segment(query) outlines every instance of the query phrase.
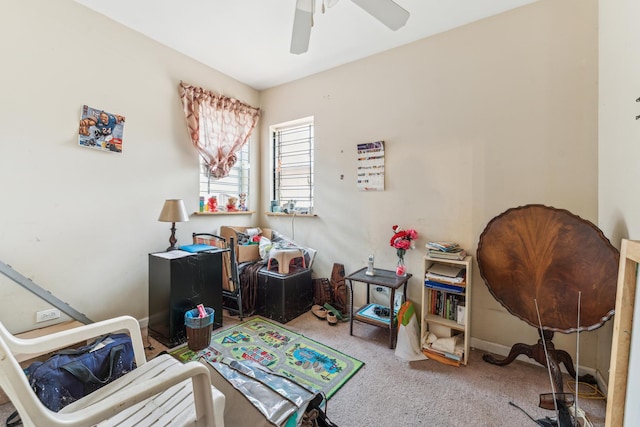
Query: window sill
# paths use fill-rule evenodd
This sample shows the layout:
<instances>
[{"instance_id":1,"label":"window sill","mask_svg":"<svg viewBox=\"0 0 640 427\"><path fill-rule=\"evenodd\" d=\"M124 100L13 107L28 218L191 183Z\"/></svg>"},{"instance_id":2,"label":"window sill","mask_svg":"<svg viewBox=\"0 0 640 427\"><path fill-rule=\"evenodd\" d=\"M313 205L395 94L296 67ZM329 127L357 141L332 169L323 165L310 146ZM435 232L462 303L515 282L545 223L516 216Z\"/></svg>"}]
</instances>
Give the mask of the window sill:
<instances>
[{"instance_id":1,"label":"window sill","mask_svg":"<svg viewBox=\"0 0 640 427\"><path fill-rule=\"evenodd\" d=\"M268 216L273 216L294 217L317 217L317 215L315 214L297 214L299 213L291 214L279 212L266 212L265 215Z\"/></svg>"},{"instance_id":2,"label":"window sill","mask_svg":"<svg viewBox=\"0 0 640 427\"><path fill-rule=\"evenodd\" d=\"M210 212L206 211L208 212L194 212L193 215L201 215L205 216L210 215L248 215L253 214L256 212L254 211L231 211L233 212L223 211Z\"/></svg>"}]
</instances>

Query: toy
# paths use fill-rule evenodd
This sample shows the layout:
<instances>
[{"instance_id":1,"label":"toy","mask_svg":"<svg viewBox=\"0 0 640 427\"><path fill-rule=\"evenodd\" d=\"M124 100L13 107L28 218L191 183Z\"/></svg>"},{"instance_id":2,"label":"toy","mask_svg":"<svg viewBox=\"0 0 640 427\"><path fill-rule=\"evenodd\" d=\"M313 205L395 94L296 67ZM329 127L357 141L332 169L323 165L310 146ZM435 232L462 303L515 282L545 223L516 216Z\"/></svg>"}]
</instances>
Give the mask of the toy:
<instances>
[{"instance_id":1,"label":"toy","mask_svg":"<svg viewBox=\"0 0 640 427\"><path fill-rule=\"evenodd\" d=\"M213 196L208 199L208 208L209 212L215 212L217 209L217 197Z\"/></svg>"},{"instance_id":2,"label":"toy","mask_svg":"<svg viewBox=\"0 0 640 427\"><path fill-rule=\"evenodd\" d=\"M239 198L231 196L228 199L226 207L228 212L233 212L238 211L236 204Z\"/></svg>"},{"instance_id":3,"label":"toy","mask_svg":"<svg viewBox=\"0 0 640 427\"><path fill-rule=\"evenodd\" d=\"M238 210L242 211L246 211L247 209L246 204L246 200L247 194L245 193L241 193L239 196Z\"/></svg>"}]
</instances>

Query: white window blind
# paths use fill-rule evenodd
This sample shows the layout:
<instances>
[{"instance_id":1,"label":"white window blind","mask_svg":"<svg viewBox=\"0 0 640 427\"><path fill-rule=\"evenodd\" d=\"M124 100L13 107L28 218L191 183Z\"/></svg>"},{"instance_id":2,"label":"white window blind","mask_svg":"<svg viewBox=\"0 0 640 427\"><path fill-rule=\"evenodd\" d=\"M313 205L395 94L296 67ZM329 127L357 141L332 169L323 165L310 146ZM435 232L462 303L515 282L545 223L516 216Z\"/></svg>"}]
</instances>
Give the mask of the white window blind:
<instances>
[{"instance_id":1,"label":"white window blind","mask_svg":"<svg viewBox=\"0 0 640 427\"><path fill-rule=\"evenodd\" d=\"M313 208L314 162L314 127L313 118L309 118L272 127L273 178L272 176L273 190L272 199L281 207L290 202L294 204L296 211L303 213L312 213Z\"/></svg>"}]
</instances>

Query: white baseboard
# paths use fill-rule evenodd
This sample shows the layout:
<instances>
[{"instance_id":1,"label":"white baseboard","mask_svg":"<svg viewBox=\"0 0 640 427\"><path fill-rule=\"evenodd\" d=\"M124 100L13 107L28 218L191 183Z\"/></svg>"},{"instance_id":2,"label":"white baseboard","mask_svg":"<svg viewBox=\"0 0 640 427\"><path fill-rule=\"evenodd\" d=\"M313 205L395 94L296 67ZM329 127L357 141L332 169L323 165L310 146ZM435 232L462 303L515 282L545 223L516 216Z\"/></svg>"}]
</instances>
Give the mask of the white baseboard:
<instances>
[{"instance_id":1,"label":"white baseboard","mask_svg":"<svg viewBox=\"0 0 640 427\"><path fill-rule=\"evenodd\" d=\"M471 337L470 346L473 348L491 353L497 355L506 357L510 353L511 347L506 346L478 339ZM596 380L599 388L606 396L608 388L604 378L596 369L580 366L579 371L579 375L591 374ZM538 366L543 366L536 362L535 360L524 355L519 355L515 360L524 362ZM560 364L560 368L563 373L567 373L565 366Z\"/></svg>"},{"instance_id":2,"label":"white baseboard","mask_svg":"<svg viewBox=\"0 0 640 427\"><path fill-rule=\"evenodd\" d=\"M603 393L606 396L608 396L608 385L605 379L601 374L600 371L597 371L595 377L599 388Z\"/></svg>"},{"instance_id":3,"label":"white baseboard","mask_svg":"<svg viewBox=\"0 0 640 427\"><path fill-rule=\"evenodd\" d=\"M138 320L139 323L141 328L145 328L148 327L149 319L148 317L144 317L144 318Z\"/></svg>"}]
</instances>

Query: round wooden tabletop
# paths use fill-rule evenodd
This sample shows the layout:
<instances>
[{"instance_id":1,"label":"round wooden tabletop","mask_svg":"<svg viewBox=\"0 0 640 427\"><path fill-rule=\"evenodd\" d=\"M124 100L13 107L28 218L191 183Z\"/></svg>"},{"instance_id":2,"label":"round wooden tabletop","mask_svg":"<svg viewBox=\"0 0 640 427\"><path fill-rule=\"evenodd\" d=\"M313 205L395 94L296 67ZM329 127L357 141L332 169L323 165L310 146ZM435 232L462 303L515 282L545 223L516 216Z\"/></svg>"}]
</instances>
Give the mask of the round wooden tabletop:
<instances>
[{"instance_id":1,"label":"round wooden tabletop","mask_svg":"<svg viewBox=\"0 0 640 427\"><path fill-rule=\"evenodd\" d=\"M537 301L541 322L545 330L567 333L578 331L578 296L580 292L580 330L592 330L598 328L613 315L615 306L619 256L618 251L594 224L575 215L568 211L542 205L527 205L508 210L491 220L479 238L477 257L480 273L492 294L509 312L538 329Z\"/></svg>"}]
</instances>

